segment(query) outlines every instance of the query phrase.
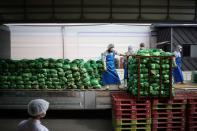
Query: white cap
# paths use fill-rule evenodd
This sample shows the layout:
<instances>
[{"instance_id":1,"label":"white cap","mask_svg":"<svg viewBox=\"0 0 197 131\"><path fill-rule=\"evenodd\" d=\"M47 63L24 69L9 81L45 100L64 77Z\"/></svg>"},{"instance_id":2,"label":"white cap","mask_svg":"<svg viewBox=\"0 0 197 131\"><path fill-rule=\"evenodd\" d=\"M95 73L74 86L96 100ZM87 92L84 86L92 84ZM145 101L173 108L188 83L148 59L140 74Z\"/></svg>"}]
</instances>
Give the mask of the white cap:
<instances>
[{"instance_id":1,"label":"white cap","mask_svg":"<svg viewBox=\"0 0 197 131\"><path fill-rule=\"evenodd\" d=\"M133 48L130 44L130 46L128 46L128 51L131 50L133 50Z\"/></svg>"},{"instance_id":2,"label":"white cap","mask_svg":"<svg viewBox=\"0 0 197 131\"><path fill-rule=\"evenodd\" d=\"M42 114L42 113L46 114L47 109L48 111L49 106L49 102L45 101L47 100L39 99L34 99L36 100L31 100L28 105L28 111L29 115L33 116L37 116Z\"/></svg>"},{"instance_id":3,"label":"white cap","mask_svg":"<svg viewBox=\"0 0 197 131\"><path fill-rule=\"evenodd\" d=\"M107 48L107 49L114 48L114 44L109 44Z\"/></svg>"},{"instance_id":4,"label":"white cap","mask_svg":"<svg viewBox=\"0 0 197 131\"><path fill-rule=\"evenodd\" d=\"M178 45L177 48L182 49L182 46L180 45Z\"/></svg>"}]
</instances>

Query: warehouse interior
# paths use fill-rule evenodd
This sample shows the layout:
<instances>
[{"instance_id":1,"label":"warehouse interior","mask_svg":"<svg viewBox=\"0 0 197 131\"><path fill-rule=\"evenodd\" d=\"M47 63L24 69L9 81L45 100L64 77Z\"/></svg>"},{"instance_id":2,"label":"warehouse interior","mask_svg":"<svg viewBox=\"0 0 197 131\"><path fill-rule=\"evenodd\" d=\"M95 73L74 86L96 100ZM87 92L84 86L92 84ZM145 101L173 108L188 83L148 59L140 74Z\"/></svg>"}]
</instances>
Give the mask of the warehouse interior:
<instances>
[{"instance_id":1,"label":"warehouse interior","mask_svg":"<svg viewBox=\"0 0 197 131\"><path fill-rule=\"evenodd\" d=\"M43 99L49 102L49 106L45 117L41 119L41 124L45 126L49 131L160 131L197 131L197 60L197 0L95 0L74 0L70 1L66 0L0 0L0 124L1 131L25 131L18 129L18 124L23 120L29 119L34 119L28 111L30 101L36 99ZM113 67L115 68L112 73L117 74L120 84L104 84L104 73L109 71L107 63L103 58L110 44L113 44L115 52ZM176 82L176 77L174 71L178 67L176 52L179 45L183 51L180 51L181 61L179 72L181 71L184 81ZM128 56L129 47L132 47L133 54ZM146 48L141 49L142 42ZM127 76L125 79L125 73L127 69Z\"/></svg>"}]
</instances>

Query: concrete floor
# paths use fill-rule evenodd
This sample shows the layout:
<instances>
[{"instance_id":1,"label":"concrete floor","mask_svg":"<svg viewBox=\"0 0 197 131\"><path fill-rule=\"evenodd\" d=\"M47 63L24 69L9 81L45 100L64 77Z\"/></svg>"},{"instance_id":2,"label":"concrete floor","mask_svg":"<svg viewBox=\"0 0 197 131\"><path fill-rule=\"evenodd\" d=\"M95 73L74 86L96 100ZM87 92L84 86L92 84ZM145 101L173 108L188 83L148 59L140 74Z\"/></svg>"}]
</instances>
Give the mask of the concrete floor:
<instances>
[{"instance_id":1,"label":"concrete floor","mask_svg":"<svg viewBox=\"0 0 197 131\"><path fill-rule=\"evenodd\" d=\"M112 124L110 119L43 119L42 121L43 125L45 125L49 130L50 131L112 131ZM17 119L13 118L15 119L0 119L0 130L3 131L16 131L17 124L24 119Z\"/></svg>"}]
</instances>

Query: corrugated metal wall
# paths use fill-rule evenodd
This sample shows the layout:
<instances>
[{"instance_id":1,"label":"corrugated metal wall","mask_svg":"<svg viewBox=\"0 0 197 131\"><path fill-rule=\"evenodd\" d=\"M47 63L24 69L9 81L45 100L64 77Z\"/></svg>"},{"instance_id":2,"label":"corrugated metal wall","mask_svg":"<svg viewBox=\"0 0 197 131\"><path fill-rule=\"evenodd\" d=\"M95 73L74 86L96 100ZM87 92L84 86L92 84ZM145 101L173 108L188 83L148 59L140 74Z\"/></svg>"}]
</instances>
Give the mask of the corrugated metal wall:
<instances>
[{"instance_id":1,"label":"corrugated metal wall","mask_svg":"<svg viewBox=\"0 0 197 131\"><path fill-rule=\"evenodd\" d=\"M176 47L176 45L191 44L197 44L197 28L193 27L186 27L188 28L184 27L174 27L173 30L173 42Z\"/></svg>"},{"instance_id":2,"label":"corrugated metal wall","mask_svg":"<svg viewBox=\"0 0 197 131\"><path fill-rule=\"evenodd\" d=\"M195 49L197 49L197 27L188 27L178 26L170 27L171 26L167 27L159 28L157 30L157 40L158 42L167 41L171 41L173 46L169 45L168 48L172 47L172 50L173 52L177 45L182 45L183 47L183 51L187 50L186 49L185 45L190 45L190 49L191 49L189 53L189 57L183 57L182 62L183 62L182 66L183 70L187 71L192 70L197 70L197 54ZM172 37L171 35L172 33Z\"/></svg>"},{"instance_id":3,"label":"corrugated metal wall","mask_svg":"<svg viewBox=\"0 0 197 131\"><path fill-rule=\"evenodd\" d=\"M115 23L124 22L181 22L196 22L197 18L197 7L196 9L197 3L195 0L38 0L0 0L0 22L4 23L15 22L24 23L38 22L36 23L43 22L48 22L52 23L57 22L117 22Z\"/></svg>"},{"instance_id":4,"label":"corrugated metal wall","mask_svg":"<svg viewBox=\"0 0 197 131\"><path fill-rule=\"evenodd\" d=\"M169 28L160 28L159 30L158 28L157 35L157 42L170 41L171 39L171 29Z\"/></svg>"},{"instance_id":5,"label":"corrugated metal wall","mask_svg":"<svg viewBox=\"0 0 197 131\"><path fill-rule=\"evenodd\" d=\"M9 59L11 56L11 49L10 45L11 47L10 36L10 31L8 27L6 26L0 26L0 58L5 58Z\"/></svg>"}]
</instances>

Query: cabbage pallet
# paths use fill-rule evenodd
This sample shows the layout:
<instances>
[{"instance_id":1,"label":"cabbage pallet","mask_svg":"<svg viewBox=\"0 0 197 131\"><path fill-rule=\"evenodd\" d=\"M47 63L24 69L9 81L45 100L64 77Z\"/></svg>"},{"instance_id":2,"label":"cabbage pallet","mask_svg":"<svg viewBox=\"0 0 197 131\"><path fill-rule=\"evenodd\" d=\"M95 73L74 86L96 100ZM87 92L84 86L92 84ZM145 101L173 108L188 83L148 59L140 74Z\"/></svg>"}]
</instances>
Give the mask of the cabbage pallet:
<instances>
[{"instance_id":1,"label":"cabbage pallet","mask_svg":"<svg viewBox=\"0 0 197 131\"><path fill-rule=\"evenodd\" d=\"M172 70L173 56L160 56L158 52L154 52L156 50L152 49L155 50L152 52L151 50L145 50L149 52L149 53L145 55L145 54L141 53L143 54L134 55L130 58L128 63L129 75L128 81L130 82L128 85L130 94L139 98L143 98L143 97L147 98L151 97L152 98L162 97L169 98L171 99L173 95L172 76Z\"/></svg>"}]
</instances>

